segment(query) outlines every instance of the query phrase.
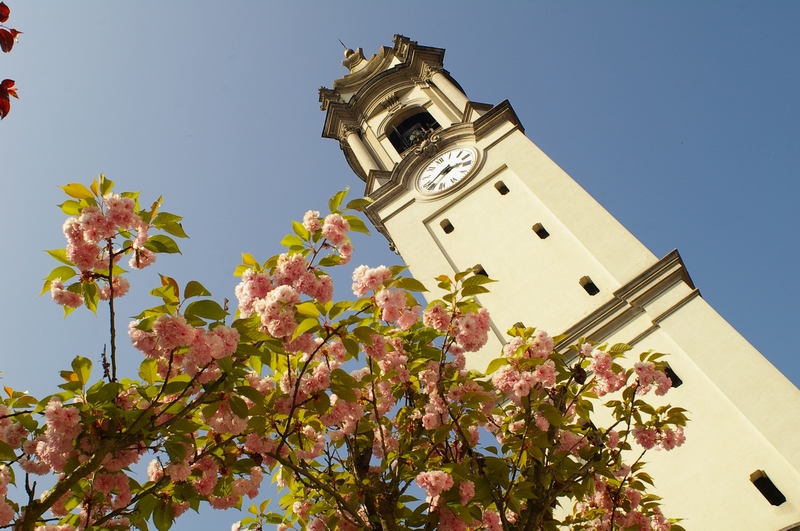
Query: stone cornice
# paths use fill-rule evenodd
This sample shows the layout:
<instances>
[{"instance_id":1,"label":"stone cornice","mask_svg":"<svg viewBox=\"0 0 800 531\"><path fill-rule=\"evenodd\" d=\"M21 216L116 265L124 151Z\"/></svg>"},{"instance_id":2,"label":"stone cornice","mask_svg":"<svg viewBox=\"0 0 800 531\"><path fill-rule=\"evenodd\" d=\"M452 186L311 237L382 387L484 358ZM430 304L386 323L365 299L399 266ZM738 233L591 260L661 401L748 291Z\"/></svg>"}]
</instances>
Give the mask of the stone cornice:
<instances>
[{"instance_id":1,"label":"stone cornice","mask_svg":"<svg viewBox=\"0 0 800 531\"><path fill-rule=\"evenodd\" d=\"M659 322L695 297L700 295L693 283L677 250L673 250L663 258L632 279L614 292L614 298L564 332L557 348L573 344L580 338L586 338L596 341L602 342L647 311L648 304L680 284L684 284L690 289L666 308L658 310L657 314L650 314L651 325L639 334L626 340L629 344L635 344L658 327Z\"/></svg>"}]
</instances>

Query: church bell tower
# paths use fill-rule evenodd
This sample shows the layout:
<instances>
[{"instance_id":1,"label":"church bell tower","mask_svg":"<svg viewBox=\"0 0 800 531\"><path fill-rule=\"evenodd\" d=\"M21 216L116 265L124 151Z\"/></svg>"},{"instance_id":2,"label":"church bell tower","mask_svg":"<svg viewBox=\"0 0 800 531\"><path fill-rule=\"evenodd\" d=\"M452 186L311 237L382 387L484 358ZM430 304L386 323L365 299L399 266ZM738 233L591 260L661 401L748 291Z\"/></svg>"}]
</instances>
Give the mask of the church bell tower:
<instances>
[{"instance_id":1,"label":"church bell tower","mask_svg":"<svg viewBox=\"0 0 800 531\"><path fill-rule=\"evenodd\" d=\"M346 50L343 64L351 72L320 91L321 106L326 115L322 136L338 140L349 166L365 183L365 193L375 201L365 210L369 219L407 264L414 277L430 286L436 276L470 269L498 280L480 300L492 317L493 342L469 363L482 370L505 341L504 332L518 322L567 336L567 344L583 337L605 342L625 342L640 350L668 352L675 389L668 398L690 412L686 445L671 454L650 459L658 493L668 514L684 518L686 530L800 530L800 392L701 298L676 250L658 259L526 136L523 127L508 101L493 105L471 102L443 65L444 49L423 46L400 35L367 60L361 50Z\"/></svg>"}]
</instances>

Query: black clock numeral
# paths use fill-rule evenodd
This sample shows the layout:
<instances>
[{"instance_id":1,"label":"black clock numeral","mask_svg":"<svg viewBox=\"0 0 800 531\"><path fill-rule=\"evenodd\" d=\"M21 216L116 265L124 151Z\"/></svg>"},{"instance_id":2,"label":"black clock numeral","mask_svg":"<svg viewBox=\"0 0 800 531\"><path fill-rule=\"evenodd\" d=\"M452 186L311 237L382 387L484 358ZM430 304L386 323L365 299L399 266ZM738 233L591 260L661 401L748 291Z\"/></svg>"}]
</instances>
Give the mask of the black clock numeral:
<instances>
[{"instance_id":1,"label":"black clock numeral","mask_svg":"<svg viewBox=\"0 0 800 531\"><path fill-rule=\"evenodd\" d=\"M446 185L447 184L443 182L439 184L439 190L441 190L445 189Z\"/></svg>"}]
</instances>

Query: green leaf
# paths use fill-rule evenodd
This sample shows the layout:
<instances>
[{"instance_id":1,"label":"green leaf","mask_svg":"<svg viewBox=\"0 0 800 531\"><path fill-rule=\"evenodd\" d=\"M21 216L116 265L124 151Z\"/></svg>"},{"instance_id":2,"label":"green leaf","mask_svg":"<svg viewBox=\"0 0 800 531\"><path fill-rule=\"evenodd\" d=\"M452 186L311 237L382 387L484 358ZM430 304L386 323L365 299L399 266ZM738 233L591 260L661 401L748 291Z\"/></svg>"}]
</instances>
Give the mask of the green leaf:
<instances>
[{"instance_id":1,"label":"green leaf","mask_svg":"<svg viewBox=\"0 0 800 531\"><path fill-rule=\"evenodd\" d=\"M351 215L343 216L343 217L349 224L351 231L356 232L367 234L371 234L368 228L365 224L359 217Z\"/></svg>"},{"instance_id":2,"label":"green leaf","mask_svg":"<svg viewBox=\"0 0 800 531\"><path fill-rule=\"evenodd\" d=\"M114 185L114 182L111 180L106 178L104 174L99 174L98 179L100 186L100 196L105 196L109 192L110 192Z\"/></svg>"},{"instance_id":3,"label":"green leaf","mask_svg":"<svg viewBox=\"0 0 800 531\"><path fill-rule=\"evenodd\" d=\"M170 237L162 234L158 234L149 237L145 245L148 250L159 253L180 254L179 248L176 242Z\"/></svg>"},{"instance_id":4,"label":"green leaf","mask_svg":"<svg viewBox=\"0 0 800 531\"><path fill-rule=\"evenodd\" d=\"M253 256L249 253L242 253L242 258L243 264L247 265L248 266L253 266L258 264L258 263Z\"/></svg>"},{"instance_id":5,"label":"green leaf","mask_svg":"<svg viewBox=\"0 0 800 531\"><path fill-rule=\"evenodd\" d=\"M395 284L396 287L410 291L419 292L423 292L428 291L423 284L419 281L413 278L409 277L400 277Z\"/></svg>"},{"instance_id":6,"label":"green leaf","mask_svg":"<svg viewBox=\"0 0 800 531\"><path fill-rule=\"evenodd\" d=\"M331 213L339 212L339 208L342 202L349 190L349 188L345 188L347 189L338 192L332 197L329 199L328 204Z\"/></svg>"},{"instance_id":7,"label":"green leaf","mask_svg":"<svg viewBox=\"0 0 800 531\"><path fill-rule=\"evenodd\" d=\"M167 502L159 500L153 512L153 521L158 531L168 531L172 525L174 520L174 514L171 500Z\"/></svg>"},{"instance_id":8,"label":"green leaf","mask_svg":"<svg viewBox=\"0 0 800 531\"><path fill-rule=\"evenodd\" d=\"M255 405L263 405L264 401L264 396L257 390L254 387L242 385L244 386L236 386L236 392L240 395L251 400Z\"/></svg>"},{"instance_id":9,"label":"green leaf","mask_svg":"<svg viewBox=\"0 0 800 531\"><path fill-rule=\"evenodd\" d=\"M231 411L238 417L246 419L249 415L249 411L246 402L241 398L234 395L228 396L228 401Z\"/></svg>"},{"instance_id":10,"label":"green leaf","mask_svg":"<svg viewBox=\"0 0 800 531\"><path fill-rule=\"evenodd\" d=\"M293 335L293 339L295 339L304 333L309 332L313 332L319 329L319 323L317 318L307 318L302 321L298 326Z\"/></svg>"},{"instance_id":11,"label":"green leaf","mask_svg":"<svg viewBox=\"0 0 800 531\"><path fill-rule=\"evenodd\" d=\"M157 228L162 228L166 225L180 222L183 218L180 216L166 212L159 212L152 221L153 226Z\"/></svg>"},{"instance_id":12,"label":"green leaf","mask_svg":"<svg viewBox=\"0 0 800 531\"><path fill-rule=\"evenodd\" d=\"M339 368L332 370L330 375L331 381L331 390L342 399L349 402L356 402L358 399L353 389L360 387L358 381L345 371Z\"/></svg>"},{"instance_id":13,"label":"green leaf","mask_svg":"<svg viewBox=\"0 0 800 531\"><path fill-rule=\"evenodd\" d=\"M188 236L185 232L181 224L179 223L169 223L163 225L160 229L177 237L184 238L188 238Z\"/></svg>"},{"instance_id":14,"label":"green leaf","mask_svg":"<svg viewBox=\"0 0 800 531\"><path fill-rule=\"evenodd\" d=\"M363 211L365 207L374 202L374 200L368 197L361 197L363 198L354 199L347 203L346 208L349 210L359 211Z\"/></svg>"},{"instance_id":15,"label":"green leaf","mask_svg":"<svg viewBox=\"0 0 800 531\"><path fill-rule=\"evenodd\" d=\"M73 360L71 365L74 371L78 378L78 380L84 387L89 379L91 371L92 366L92 362L88 359L80 356L78 356Z\"/></svg>"},{"instance_id":16,"label":"green leaf","mask_svg":"<svg viewBox=\"0 0 800 531\"><path fill-rule=\"evenodd\" d=\"M0 461L11 462L16 461L17 457L11 445L5 442L0 441Z\"/></svg>"},{"instance_id":17,"label":"green leaf","mask_svg":"<svg viewBox=\"0 0 800 531\"><path fill-rule=\"evenodd\" d=\"M350 309L352 305L352 301L339 301L331 306L327 313L328 317L332 320L342 313Z\"/></svg>"},{"instance_id":18,"label":"green leaf","mask_svg":"<svg viewBox=\"0 0 800 531\"><path fill-rule=\"evenodd\" d=\"M59 186L68 195L77 199L82 199L93 198L94 195L89 188L79 183L70 183L70 184Z\"/></svg>"},{"instance_id":19,"label":"green leaf","mask_svg":"<svg viewBox=\"0 0 800 531\"><path fill-rule=\"evenodd\" d=\"M310 235L308 231L303 224L297 221L293 220L292 225L293 230L303 241L307 241L310 239Z\"/></svg>"},{"instance_id":20,"label":"green leaf","mask_svg":"<svg viewBox=\"0 0 800 531\"><path fill-rule=\"evenodd\" d=\"M139 375L144 381L151 385L155 382L158 377L158 365L156 360L152 359L146 359L140 364Z\"/></svg>"},{"instance_id":21,"label":"green leaf","mask_svg":"<svg viewBox=\"0 0 800 531\"><path fill-rule=\"evenodd\" d=\"M472 296L489 292L488 288L478 285L470 285L462 288L461 293L464 297Z\"/></svg>"},{"instance_id":22,"label":"green leaf","mask_svg":"<svg viewBox=\"0 0 800 531\"><path fill-rule=\"evenodd\" d=\"M211 294L203 285L196 281L189 281L184 290L184 299L200 296L210 296Z\"/></svg>"},{"instance_id":23,"label":"green leaf","mask_svg":"<svg viewBox=\"0 0 800 531\"><path fill-rule=\"evenodd\" d=\"M476 275L478 274L468 277L462 282L462 286L466 286L481 285L488 283L492 283L497 281L483 275Z\"/></svg>"},{"instance_id":24,"label":"green leaf","mask_svg":"<svg viewBox=\"0 0 800 531\"><path fill-rule=\"evenodd\" d=\"M45 251L51 256L58 261L68 265L74 267L74 265L71 261L67 259L66 250L64 249L55 249Z\"/></svg>"},{"instance_id":25,"label":"green leaf","mask_svg":"<svg viewBox=\"0 0 800 531\"><path fill-rule=\"evenodd\" d=\"M296 311L302 315L315 318L320 316L319 310L313 302L308 301L296 305L295 307Z\"/></svg>"},{"instance_id":26,"label":"green leaf","mask_svg":"<svg viewBox=\"0 0 800 531\"><path fill-rule=\"evenodd\" d=\"M84 303L89 310L96 314L99 299L97 285L93 283L82 283L80 284L73 284L73 286L79 286L83 296Z\"/></svg>"},{"instance_id":27,"label":"green leaf","mask_svg":"<svg viewBox=\"0 0 800 531\"><path fill-rule=\"evenodd\" d=\"M72 200L68 200L63 203L59 206L66 215L71 216L76 216L80 214L81 208L81 204L77 201Z\"/></svg>"},{"instance_id":28,"label":"green leaf","mask_svg":"<svg viewBox=\"0 0 800 531\"><path fill-rule=\"evenodd\" d=\"M485 372L485 375L489 375L494 373L501 367L508 364L508 358L496 358L490 362Z\"/></svg>"},{"instance_id":29,"label":"green leaf","mask_svg":"<svg viewBox=\"0 0 800 531\"><path fill-rule=\"evenodd\" d=\"M368 345L372 346L372 335L378 333L370 328L365 326L361 326L353 330L352 333L354 335L362 342Z\"/></svg>"},{"instance_id":30,"label":"green leaf","mask_svg":"<svg viewBox=\"0 0 800 531\"><path fill-rule=\"evenodd\" d=\"M305 243L297 236L293 234L288 234L281 240L280 244L285 247L304 247Z\"/></svg>"},{"instance_id":31,"label":"green leaf","mask_svg":"<svg viewBox=\"0 0 800 531\"><path fill-rule=\"evenodd\" d=\"M205 300L195 301L189 304L184 311L185 318L194 317L198 317L210 320L219 321L223 320L227 316L227 312L215 301L208 299Z\"/></svg>"}]
</instances>

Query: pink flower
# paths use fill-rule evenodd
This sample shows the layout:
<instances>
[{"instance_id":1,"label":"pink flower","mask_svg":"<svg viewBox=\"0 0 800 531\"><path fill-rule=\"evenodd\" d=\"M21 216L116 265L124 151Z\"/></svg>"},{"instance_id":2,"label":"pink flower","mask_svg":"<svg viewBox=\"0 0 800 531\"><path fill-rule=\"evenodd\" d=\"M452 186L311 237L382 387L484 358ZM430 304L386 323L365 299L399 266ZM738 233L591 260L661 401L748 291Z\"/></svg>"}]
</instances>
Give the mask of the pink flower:
<instances>
[{"instance_id":1,"label":"pink flower","mask_svg":"<svg viewBox=\"0 0 800 531\"><path fill-rule=\"evenodd\" d=\"M359 297L363 297L368 292L376 289L381 286L384 282L391 278L392 274L390 269L384 266L380 266L376 268L372 268L362 265L355 269L352 276L353 282L352 289L355 295Z\"/></svg>"},{"instance_id":2,"label":"pink flower","mask_svg":"<svg viewBox=\"0 0 800 531\"><path fill-rule=\"evenodd\" d=\"M338 245L344 242L350 227L348 222L339 214L329 214L324 221L322 229L322 235L330 242L334 245Z\"/></svg>"},{"instance_id":3,"label":"pink flower","mask_svg":"<svg viewBox=\"0 0 800 531\"><path fill-rule=\"evenodd\" d=\"M141 219L134 213L135 201L131 198L121 196L117 194L108 194L103 198L103 202L106 209L106 216L112 223L118 227L127 229L132 227L138 223L141 223Z\"/></svg>"},{"instance_id":4,"label":"pink flower","mask_svg":"<svg viewBox=\"0 0 800 531\"><path fill-rule=\"evenodd\" d=\"M304 215L302 223L306 230L313 235L316 231L322 229L322 224L319 219L320 211L315 211L309 210Z\"/></svg>"},{"instance_id":5,"label":"pink flower","mask_svg":"<svg viewBox=\"0 0 800 531\"><path fill-rule=\"evenodd\" d=\"M51 281L50 291L52 300L60 305L73 308L79 308L83 303L83 297L78 293L72 292L65 289L60 278L57 278Z\"/></svg>"},{"instance_id":6,"label":"pink flower","mask_svg":"<svg viewBox=\"0 0 800 531\"><path fill-rule=\"evenodd\" d=\"M434 470L435 471L422 472L417 475L416 480L417 485L426 491L427 497L426 501L434 508L438 506L439 496L442 492L446 491L453 487L454 481L451 475L444 471Z\"/></svg>"},{"instance_id":7,"label":"pink flower","mask_svg":"<svg viewBox=\"0 0 800 531\"><path fill-rule=\"evenodd\" d=\"M133 252L129 261L129 266L134 269L143 269L153 264L156 260L156 254L148 249L141 247L143 248L134 248Z\"/></svg>"},{"instance_id":8,"label":"pink flower","mask_svg":"<svg viewBox=\"0 0 800 531\"><path fill-rule=\"evenodd\" d=\"M489 314L485 308L481 308L476 313L462 314L455 319L456 333L456 344L465 351L470 352L475 352L485 345L488 339L488 334L490 326Z\"/></svg>"},{"instance_id":9,"label":"pink flower","mask_svg":"<svg viewBox=\"0 0 800 531\"><path fill-rule=\"evenodd\" d=\"M423 323L427 326L441 332L447 330L451 319L450 315L444 307L440 304L436 304L423 311Z\"/></svg>"},{"instance_id":10,"label":"pink flower","mask_svg":"<svg viewBox=\"0 0 800 531\"><path fill-rule=\"evenodd\" d=\"M178 347L190 345L194 339L195 333L195 329L188 324L183 316L179 315L162 315L157 318L152 327L152 329L157 338L159 344L163 349L170 350Z\"/></svg>"},{"instance_id":11,"label":"pink flower","mask_svg":"<svg viewBox=\"0 0 800 531\"><path fill-rule=\"evenodd\" d=\"M117 299L126 295L130 288L130 283L126 278L119 276L114 276L112 282L114 290L114 295ZM98 295L101 300L108 300L111 295L111 290L107 284L100 291Z\"/></svg>"},{"instance_id":12,"label":"pink flower","mask_svg":"<svg viewBox=\"0 0 800 531\"><path fill-rule=\"evenodd\" d=\"M466 481L462 481L459 487L460 500L462 505L466 505L475 495L475 490L474 483L468 480Z\"/></svg>"}]
</instances>

